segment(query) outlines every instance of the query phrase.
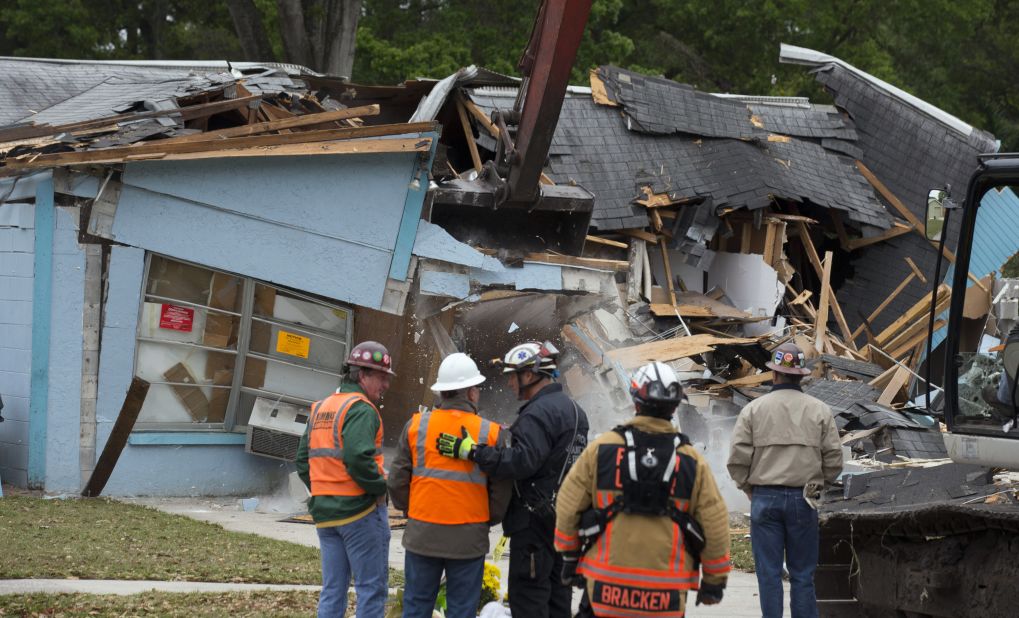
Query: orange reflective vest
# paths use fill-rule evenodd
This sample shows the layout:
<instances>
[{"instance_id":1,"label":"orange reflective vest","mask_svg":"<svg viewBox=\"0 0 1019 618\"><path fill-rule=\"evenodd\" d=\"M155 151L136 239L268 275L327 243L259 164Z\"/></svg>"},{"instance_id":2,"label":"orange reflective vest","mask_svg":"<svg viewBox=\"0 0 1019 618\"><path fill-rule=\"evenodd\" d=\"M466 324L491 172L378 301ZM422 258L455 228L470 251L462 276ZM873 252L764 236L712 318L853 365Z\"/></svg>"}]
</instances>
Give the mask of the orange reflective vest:
<instances>
[{"instance_id":1,"label":"orange reflective vest","mask_svg":"<svg viewBox=\"0 0 1019 618\"><path fill-rule=\"evenodd\" d=\"M383 472L384 457L381 450L383 434L381 416L378 410L364 394L357 392L346 392L334 394L315 404L309 421L311 429L309 437L308 452L312 495L358 496L367 493L350 476L343 459L343 439L342 434L344 422L349 409L357 402L368 403L379 417L380 424L375 439L375 460L381 475Z\"/></svg>"},{"instance_id":2,"label":"orange reflective vest","mask_svg":"<svg viewBox=\"0 0 1019 618\"><path fill-rule=\"evenodd\" d=\"M414 414L408 429L408 445L411 450L412 474L410 487L408 516L418 521L451 525L488 522L490 518L488 499L487 477L474 462L441 456L437 451L436 442L440 432L460 436L462 426L475 438L478 444L497 445L500 429L498 425L468 411L437 409L427 412Z\"/></svg>"}]
</instances>

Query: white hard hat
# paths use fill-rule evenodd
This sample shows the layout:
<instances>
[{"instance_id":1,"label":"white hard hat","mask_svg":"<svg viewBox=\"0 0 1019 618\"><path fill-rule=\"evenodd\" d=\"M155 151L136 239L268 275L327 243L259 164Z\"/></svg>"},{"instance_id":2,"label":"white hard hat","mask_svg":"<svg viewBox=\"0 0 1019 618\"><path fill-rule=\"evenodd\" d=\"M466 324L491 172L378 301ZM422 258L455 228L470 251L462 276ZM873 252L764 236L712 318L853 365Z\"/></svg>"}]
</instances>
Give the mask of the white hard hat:
<instances>
[{"instance_id":1,"label":"white hard hat","mask_svg":"<svg viewBox=\"0 0 1019 618\"><path fill-rule=\"evenodd\" d=\"M557 369L556 361L559 351L549 342L542 343L534 342L527 342L514 347L506 353L502 362L503 373L510 373L537 365L537 371L551 372Z\"/></svg>"},{"instance_id":2,"label":"white hard hat","mask_svg":"<svg viewBox=\"0 0 1019 618\"><path fill-rule=\"evenodd\" d=\"M636 371L631 378L630 393L634 400L640 404L668 404L677 405L684 396L681 384L674 370L667 364L658 361L654 361L643 366Z\"/></svg>"},{"instance_id":3,"label":"white hard hat","mask_svg":"<svg viewBox=\"0 0 1019 618\"><path fill-rule=\"evenodd\" d=\"M480 372L474 361L466 354L458 352L449 355L441 363L438 371L437 382L431 386L431 390L436 393L455 391L478 385L485 381L485 377Z\"/></svg>"}]
</instances>

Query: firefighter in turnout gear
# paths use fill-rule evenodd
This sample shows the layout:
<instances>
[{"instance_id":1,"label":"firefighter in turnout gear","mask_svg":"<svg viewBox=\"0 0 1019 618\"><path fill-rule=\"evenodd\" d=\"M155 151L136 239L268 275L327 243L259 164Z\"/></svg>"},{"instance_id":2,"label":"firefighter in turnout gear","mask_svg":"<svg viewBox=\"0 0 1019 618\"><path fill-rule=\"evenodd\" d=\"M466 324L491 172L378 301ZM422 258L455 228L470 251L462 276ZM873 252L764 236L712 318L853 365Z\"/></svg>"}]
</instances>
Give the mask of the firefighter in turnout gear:
<instances>
[{"instance_id":1,"label":"firefighter in turnout gear","mask_svg":"<svg viewBox=\"0 0 1019 618\"><path fill-rule=\"evenodd\" d=\"M640 368L631 379L631 391L637 414L632 420L600 436L586 448L562 485L556 508L555 548L564 555L563 581L586 588L579 616L642 617L650 616L684 617L687 593L697 589L697 603L714 604L721 602L730 567L728 511L707 463L684 435L676 431L670 419L683 397L681 386L672 368L657 361Z\"/></svg>"},{"instance_id":2,"label":"firefighter in turnout gear","mask_svg":"<svg viewBox=\"0 0 1019 618\"><path fill-rule=\"evenodd\" d=\"M374 618L383 614L388 591L388 548L390 536L386 503L386 482L382 454L383 424L377 405L388 388L393 375L392 360L386 348L377 342L367 341L354 346L345 364L345 377L335 393L313 405L306 430L299 444L296 459L298 473L311 492L308 509L316 525L321 551L323 584L318 607L318 617L343 616L348 604L347 592L352 576L357 594L357 618Z\"/></svg>"},{"instance_id":3,"label":"firefighter in turnout gear","mask_svg":"<svg viewBox=\"0 0 1019 618\"><path fill-rule=\"evenodd\" d=\"M393 506L407 513L408 520L404 535L406 584L403 599L403 618L431 618L444 572L446 579L446 618L472 618L476 616L482 587L485 556L489 550L489 527L500 522L509 500L512 487L510 480L493 482L473 462L439 456L435 440L442 431L459 433L463 426L484 444L494 446L502 443L500 426L478 415L479 385L485 381L471 357L459 352L445 357L438 371L438 380L430 389L442 398L436 409L415 413L404 429L391 469L388 483Z\"/></svg>"},{"instance_id":4,"label":"firefighter in turnout gear","mask_svg":"<svg viewBox=\"0 0 1019 618\"><path fill-rule=\"evenodd\" d=\"M513 493L508 510L502 522L504 533L510 537L510 563L508 576L509 604L513 615L528 618L568 618L572 612L572 589L560 581L562 560L553 547L556 494L568 470L587 444L588 420L584 410L564 393L561 385L555 382L558 352L551 343L528 342L514 347L496 365L501 366L511 389L524 404L510 429L510 446L490 446L478 443L475 436L465 429L459 433L441 433L437 445L440 454L474 461L481 470L493 479L510 479L514 481Z\"/></svg>"}]
</instances>

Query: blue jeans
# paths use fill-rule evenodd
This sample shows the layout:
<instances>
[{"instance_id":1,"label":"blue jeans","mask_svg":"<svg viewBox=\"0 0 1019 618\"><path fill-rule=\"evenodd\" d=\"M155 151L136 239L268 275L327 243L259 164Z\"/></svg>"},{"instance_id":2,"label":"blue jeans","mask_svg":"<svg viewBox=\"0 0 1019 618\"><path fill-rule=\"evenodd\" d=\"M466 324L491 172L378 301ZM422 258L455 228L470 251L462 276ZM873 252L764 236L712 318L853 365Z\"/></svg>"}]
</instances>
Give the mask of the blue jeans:
<instances>
[{"instance_id":1,"label":"blue jeans","mask_svg":"<svg viewBox=\"0 0 1019 618\"><path fill-rule=\"evenodd\" d=\"M353 575L357 599L356 608L356 618L379 618L384 615L388 589L388 556L390 536L387 509L384 504L360 519L345 525L317 529L321 549L322 575L323 582L318 607L318 618L343 618L348 604L347 592Z\"/></svg>"},{"instance_id":2,"label":"blue jeans","mask_svg":"<svg viewBox=\"0 0 1019 618\"><path fill-rule=\"evenodd\" d=\"M447 618L475 618L478 614L478 607L483 579L484 563L484 556L470 559L449 559L425 556L408 551L405 555L405 588L403 602L403 618L431 618L439 591L442 574L446 572L446 597L447 609L445 614Z\"/></svg>"},{"instance_id":3,"label":"blue jeans","mask_svg":"<svg viewBox=\"0 0 1019 618\"><path fill-rule=\"evenodd\" d=\"M819 544L818 515L803 499L801 488L784 488L768 486L757 486L753 488L751 504L751 540L759 591L760 604L763 618L781 618L783 611L782 567L784 557L790 579L791 612L793 618L818 618L817 605L813 579L818 560Z\"/></svg>"}]
</instances>

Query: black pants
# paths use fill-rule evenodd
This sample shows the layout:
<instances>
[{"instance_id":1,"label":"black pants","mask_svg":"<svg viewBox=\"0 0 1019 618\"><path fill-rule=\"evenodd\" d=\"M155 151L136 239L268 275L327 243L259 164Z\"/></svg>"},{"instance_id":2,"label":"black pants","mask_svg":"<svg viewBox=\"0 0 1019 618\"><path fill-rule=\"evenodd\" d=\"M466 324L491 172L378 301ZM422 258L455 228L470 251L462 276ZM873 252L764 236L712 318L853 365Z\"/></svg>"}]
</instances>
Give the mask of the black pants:
<instances>
[{"instance_id":1,"label":"black pants","mask_svg":"<svg viewBox=\"0 0 1019 618\"><path fill-rule=\"evenodd\" d=\"M513 533L510 539L510 559L508 584L510 609L513 616L529 618L571 618L572 588L561 584L562 557L554 551L551 537L529 528Z\"/></svg>"}]
</instances>

